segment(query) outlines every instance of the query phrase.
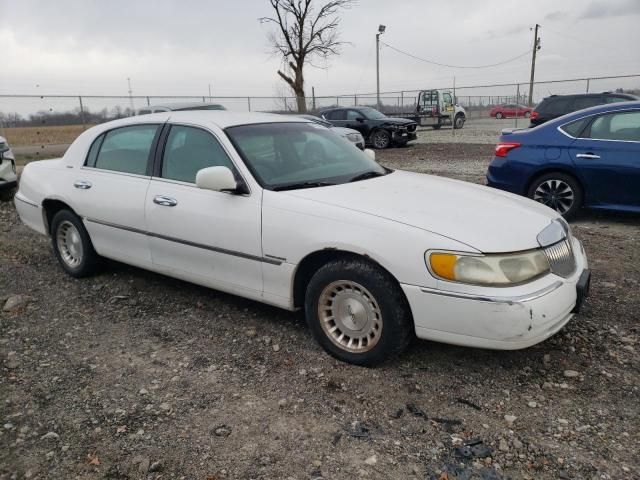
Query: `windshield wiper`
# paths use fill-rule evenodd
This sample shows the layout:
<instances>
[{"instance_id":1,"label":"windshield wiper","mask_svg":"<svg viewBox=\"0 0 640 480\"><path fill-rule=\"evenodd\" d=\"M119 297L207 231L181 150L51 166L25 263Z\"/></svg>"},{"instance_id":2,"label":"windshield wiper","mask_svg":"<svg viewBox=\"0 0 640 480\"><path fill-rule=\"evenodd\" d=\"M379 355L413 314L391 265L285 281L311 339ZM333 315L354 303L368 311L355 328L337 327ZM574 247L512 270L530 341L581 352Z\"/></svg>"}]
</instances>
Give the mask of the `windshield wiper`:
<instances>
[{"instance_id":1,"label":"windshield wiper","mask_svg":"<svg viewBox=\"0 0 640 480\"><path fill-rule=\"evenodd\" d=\"M348 181L353 182L386 175L388 172L369 171L355 176Z\"/></svg>"},{"instance_id":2,"label":"windshield wiper","mask_svg":"<svg viewBox=\"0 0 640 480\"><path fill-rule=\"evenodd\" d=\"M280 185L273 188L273 191L280 191L300 189L309 188L313 188L327 186L335 185L334 183L317 181L306 181L308 182L303 182Z\"/></svg>"}]
</instances>

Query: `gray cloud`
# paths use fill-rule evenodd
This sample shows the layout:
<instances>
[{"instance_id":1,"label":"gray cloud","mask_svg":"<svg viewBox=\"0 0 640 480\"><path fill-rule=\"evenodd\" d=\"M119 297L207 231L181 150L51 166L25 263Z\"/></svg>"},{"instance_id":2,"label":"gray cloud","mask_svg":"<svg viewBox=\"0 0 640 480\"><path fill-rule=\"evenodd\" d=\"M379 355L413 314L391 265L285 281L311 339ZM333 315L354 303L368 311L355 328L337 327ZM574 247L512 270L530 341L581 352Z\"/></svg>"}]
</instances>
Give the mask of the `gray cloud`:
<instances>
[{"instance_id":1,"label":"gray cloud","mask_svg":"<svg viewBox=\"0 0 640 480\"><path fill-rule=\"evenodd\" d=\"M565 20L569 17L569 13L566 11L555 11L549 13L544 16L544 20L547 21L558 21Z\"/></svg>"},{"instance_id":2,"label":"gray cloud","mask_svg":"<svg viewBox=\"0 0 640 480\"><path fill-rule=\"evenodd\" d=\"M622 2L615 3L611 1L598 0L591 3L585 10L579 18L590 19L596 19L608 17L631 15L636 15L640 14L640 1L636 0L629 0Z\"/></svg>"}]
</instances>

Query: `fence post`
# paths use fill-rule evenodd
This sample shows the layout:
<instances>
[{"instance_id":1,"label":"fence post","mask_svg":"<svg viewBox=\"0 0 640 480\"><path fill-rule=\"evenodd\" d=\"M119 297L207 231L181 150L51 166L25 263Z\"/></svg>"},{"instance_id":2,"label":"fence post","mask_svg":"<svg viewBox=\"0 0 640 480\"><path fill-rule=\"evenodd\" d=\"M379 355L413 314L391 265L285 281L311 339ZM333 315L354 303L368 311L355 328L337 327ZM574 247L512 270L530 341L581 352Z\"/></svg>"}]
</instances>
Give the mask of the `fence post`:
<instances>
[{"instance_id":1,"label":"fence post","mask_svg":"<svg viewBox=\"0 0 640 480\"><path fill-rule=\"evenodd\" d=\"M312 107L314 112L316 109L316 100L315 93L315 89L312 85Z\"/></svg>"},{"instance_id":2,"label":"fence post","mask_svg":"<svg viewBox=\"0 0 640 480\"><path fill-rule=\"evenodd\" d=\"M146 97L147 105L148 106L150 106L150 101L149 96Z\"/></svg>"},{"instance_id":3,"label":"fence post","mask_svg":"<svg viewBox=\"0 0 640 480\"><path fill-rule=\"evenodd\" d=\"M339 97L336 97L336 105L339 106Z\"/></svg>"},{"instance_id":4,"label":"fence post","mask_svg":"<svg viewBox=\"0 0 640 480\"><path fill-rule=\"evenodd\" d=\"M357 106L357 94L354 94L354 106Z\"/></svg>"},{"instance_id":5,"label":"fence post","mask_svg":"<svg viewBox=\"0 0 640 480\"><path fill-rule=\"evenodd\" d=\"M401 96L401 106L400 108L403 113L404 109L404 91L402 91L400 92Z\"/></svg>"},{"instance_id":6,"label":"fence post","mask_svg":"<svg viewBox=\"0 0 640 480\"><path fill-rule=\"evenodd\" d=\"M290 110L288 108L287 97L283 97L284 101L285 112L286 111Z\"/></svg>"},{"instance_id":7,"label":"fence post","mask_svg":"<svg viewBox=\"0 0 640 480\"><path fill-rule=\"evenodd\" d=\"M586 93L588 93L589 92L590 80L591 79L587 78L586 83Z\"/></svg>"},{"instance_id":8,"label":"fence post","mask_svg":"<svg viewBox=\"0 0 640 480\"><path fill-rule=\"evenodd\" d=\"M518 125L518 120L519 100L520 93L519 88L519 84L517 84L516 97L516 103L515 101L516 107L515 122L515 126L517 129Z\"/></svg>"},{"instance_id":9,"label":"fence post","mask_svg":"<svg viewBox=\"0 0 640 480\"><path fill-rule=\"evenodd\" d=\"M84 131L86 129L86 125L85 116L82 98L81 96L78 96L80 109L81 119L82 125Z\"/></svg>"},{"instance_id":10,"label":"fence post","mask_svg":"<svg viewBox=\"0 0 640 480\"><path fill-rule=\"evenodd\" d=\"M247 97L248 111L251 112L251 101L250 97Z\"/></svg>"}]
</instances>

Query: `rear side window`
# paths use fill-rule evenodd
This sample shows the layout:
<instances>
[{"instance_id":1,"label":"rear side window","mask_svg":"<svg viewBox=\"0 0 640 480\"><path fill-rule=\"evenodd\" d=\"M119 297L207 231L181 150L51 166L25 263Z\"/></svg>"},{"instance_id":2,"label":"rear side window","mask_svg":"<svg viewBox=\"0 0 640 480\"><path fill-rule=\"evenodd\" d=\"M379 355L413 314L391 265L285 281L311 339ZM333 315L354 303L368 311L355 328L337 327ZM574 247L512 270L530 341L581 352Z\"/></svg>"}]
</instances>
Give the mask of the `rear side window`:
<instances>
[{"instance_id":1,"label":"rear side window","mask_svg":"<svg viewBox=\"0 0 640 480\"><path fill-rule=\"evenodd\" d=\"M536 112L541 113L555 115L561 115L568 112L570 100L572 99L564 97L556 97L544 100L541 104L536 107Z\"/></svg>"},{"instance_id":2,"label":"rear side window","mask_svg":"<svg viewBox=\"0 0 640 480\"><path fill-rule=\"evenodd\" d=\"M330 120L346 120L346 111L344 110L335 110L328 112L324 117Z\"/></svg>"},{"instance_id":3,"label":"rear side window","mask_svg":"<svg viewBox=\"0 0 640 480\"><path fill-rule=\"evenodd\" d=\"M168 136L162 162L161 177L185 182L194 183L198 171L207 167L222 166L235 170L233 164L220 144L212 134L198 128L183 126L172 126Z\"/></svg>"},{"instance_id":4,"label":"rear side window","mask_svg":"<svg viewBox=\"0 0 640 480\"><path fill-rule=\"evenodd\" d=\"M584 118L561 126L560 129L567 133L569 135L575 138L579 138L581 134L590 120L589 116L588 118Z\"/></svg>"},{"instance_id":5,"label":"rear side window","mask_svg":"<svg viewBox=\"0 0 640 480\"><path fill-rule=\"evenodd\" d=\"M604 100L605 100L606 103L615 103L627 101L630 101L630 99L628 98L613 96L606 96Z\"/></svg>"},{"instance_id":6,"label":"rear side window","mask_svg":"<svg viewBox=\"0 0 640 480\"><path fill-rule=\"evenodd\" d=\"M572 106L572 110L575 111L595 106L603 104L602 97L576 97Z\"/></svg>"},{"instance_id":7,"label":"rear side window","mask_svg":"<svg viewBox=\"0 0 640 480\"><path fill-rule=\"evenodd\" d=\"M105 134L92 166L92 151L97 142L92 145L86 165L101 169L133 174L146 175L149 156L154 139L159 125L137 125L127 127L118 128L110 131Z\"/></svg>"},{"instance_id":8,"label":"rear side window","mask_svg":"<svg viewBox=\"0 0 640 480\"><path fill-rule=\"evenodd\" d=\"M611 140L634 141L640 142L640 111L635 111L631 112L622 112L598 116L591 125L589 138L603 140Z\"/></svg>"}]
</instances>

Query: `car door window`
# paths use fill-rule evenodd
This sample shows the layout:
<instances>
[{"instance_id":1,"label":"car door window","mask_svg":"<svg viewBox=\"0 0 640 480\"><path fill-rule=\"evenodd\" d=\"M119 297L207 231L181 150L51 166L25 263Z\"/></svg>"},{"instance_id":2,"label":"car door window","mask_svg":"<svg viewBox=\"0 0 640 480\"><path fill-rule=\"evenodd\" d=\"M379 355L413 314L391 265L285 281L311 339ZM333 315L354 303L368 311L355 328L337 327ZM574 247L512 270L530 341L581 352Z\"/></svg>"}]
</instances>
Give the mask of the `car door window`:
<instances>
[{"instance_id":1,"label":"car door window","mask_svg":"<svg viewBox=\"0 0 640 480\"><path fill-rule=\"evenodd\" d=\"M168 179L194 183L198 171L205 168L215 166L225 166L234 171L234 165L223 148L211 133L198 128L174 125L169 133L163 155L161 171L161 177Z\"/></svg>"},{"instance_id":2,"label":"car door window","mask_svg":"<svg viewBox=\"0 0 640 480\"><path fill-rule=\"evenodd\" d=\"M596 118L591 125L589 138L603 140L640 141L640 111L625 112L603 115Z\"/></svg>"},{"instance_id":3,"label":"car door window","mask_svg":"<svg viewBox=\"0 0 640 480\"><path fill-rule=\"evenodd\" d=\"M346 119L350 121L354 121L358 119L359 118L363 118L363 116L360 112L353 110L348 110L347 113L347 117Z\"/></svg>"},{"instance_id":4,"label":"car door window","mask_svg":"<svg viewBox=\"0 0 640 480\"><path fill-rule=\"evenodd\" d=\"M159 126L154 124L145 124L118 128L105 133L103 138L98 138L90 149L86 165L95 168L133 174L146 175L150 151Z\"/></svg>"}]
</instances>

